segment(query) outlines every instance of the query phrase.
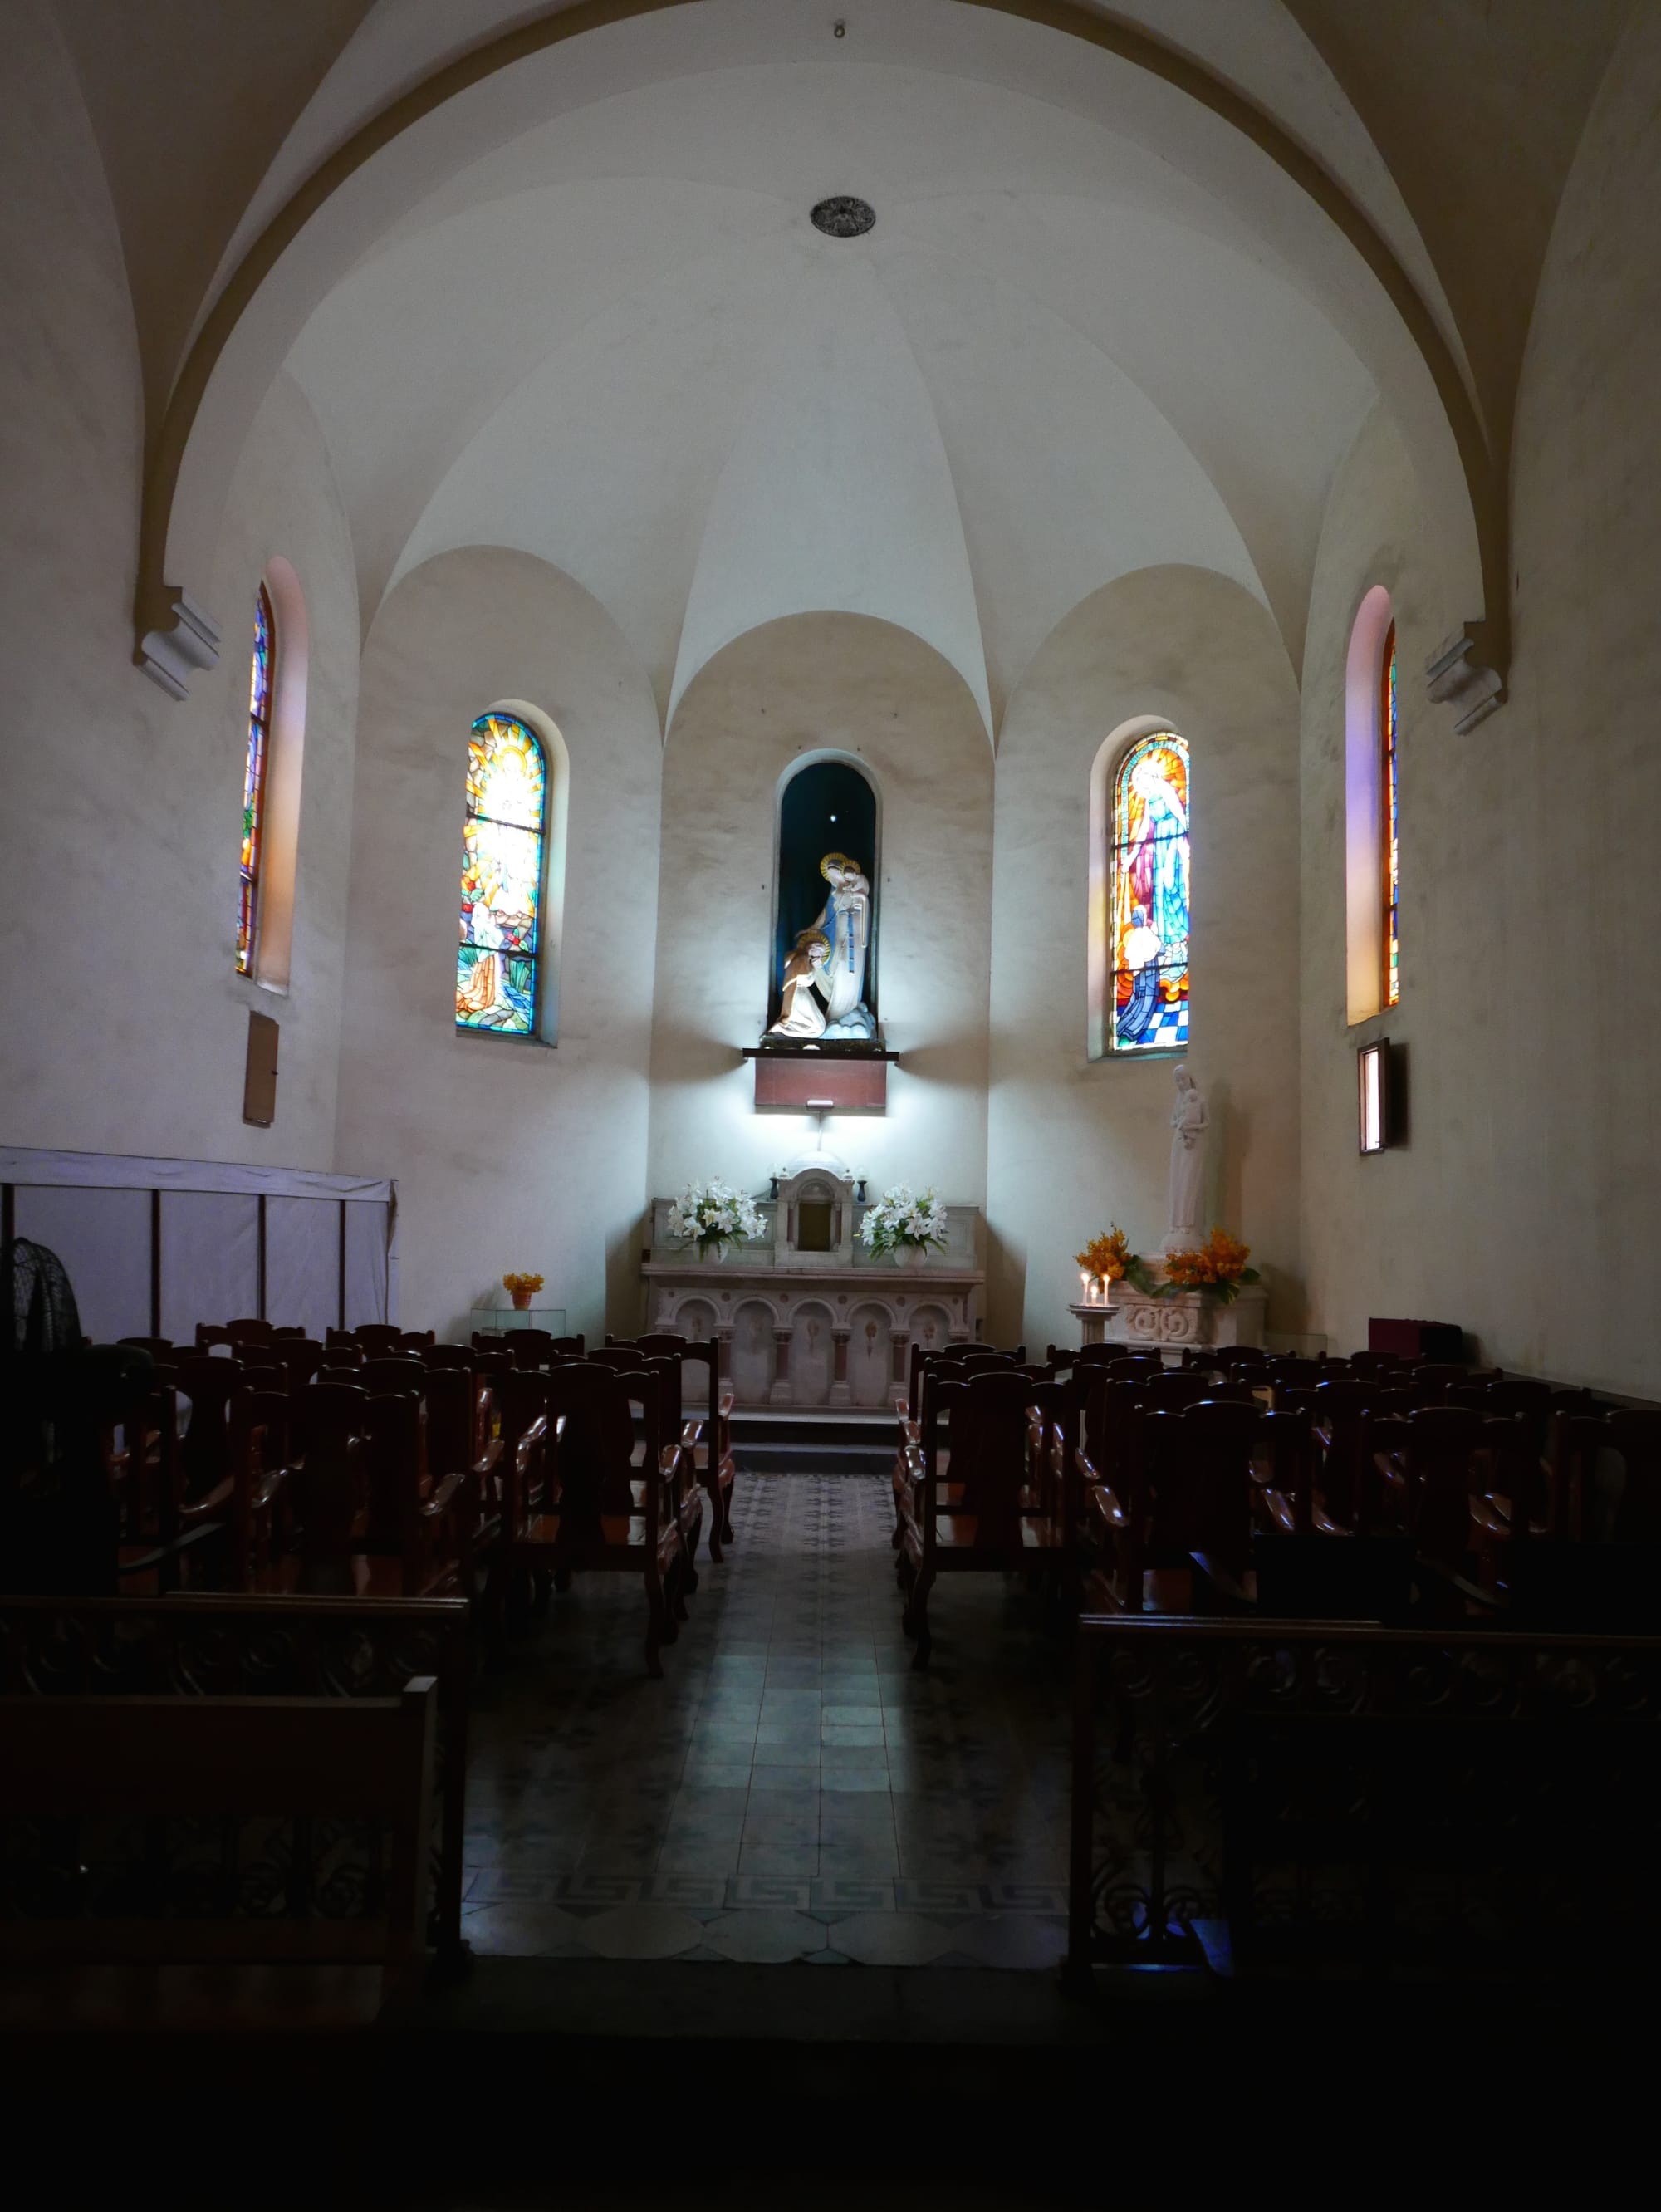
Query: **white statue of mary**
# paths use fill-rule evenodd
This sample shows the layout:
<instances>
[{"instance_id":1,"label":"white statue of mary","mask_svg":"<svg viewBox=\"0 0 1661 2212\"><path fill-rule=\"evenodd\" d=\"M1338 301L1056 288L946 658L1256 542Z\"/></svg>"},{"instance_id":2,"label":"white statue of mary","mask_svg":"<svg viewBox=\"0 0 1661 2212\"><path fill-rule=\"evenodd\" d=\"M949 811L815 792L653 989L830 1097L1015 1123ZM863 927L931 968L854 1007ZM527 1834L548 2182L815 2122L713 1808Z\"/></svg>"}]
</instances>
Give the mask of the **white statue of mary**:
<instances>
[{"instance_id":1,"label":"white statue of mary","mask_svg":"<svg viewBox=\"0 0 1661 2212\"><path fill-rule=\"evenodd\" d=\"M869 1038L875 1034L875 1020L864 1003L866 966L870 933L871 901L870 882L855 860L834 852L823 858L820 871L830 888L823 908L812 927L822 932L831 945L817 979L826 999L826 1025L823 1034L827 1038Z\"/></svg>"},{"instance_id":2,"label":"white statue of mary","mask_svg":"<svg viewBox=\"0 0 1661 2212\"><path fill-rule=\"evenodd\" d=\"M1162 1249L1166 1253L1194 1249L1203 1240L1199 1221L1203 1204L1206 1136L1209 1122L1207 1105L1185 1062L1174 1069L1176 1093L1170 1116L1173 1131L1169 1181L1169 1228Z\"/></svg>"}]
</instances>

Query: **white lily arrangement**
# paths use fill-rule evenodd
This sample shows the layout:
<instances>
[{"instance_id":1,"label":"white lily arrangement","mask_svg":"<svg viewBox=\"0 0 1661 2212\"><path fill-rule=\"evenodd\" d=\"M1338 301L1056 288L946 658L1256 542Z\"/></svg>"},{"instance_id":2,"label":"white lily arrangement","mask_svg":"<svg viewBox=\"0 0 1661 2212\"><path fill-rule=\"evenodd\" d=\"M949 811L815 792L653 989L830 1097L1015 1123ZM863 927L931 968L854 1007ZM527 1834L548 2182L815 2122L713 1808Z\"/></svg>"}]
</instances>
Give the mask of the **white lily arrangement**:
<instances>
[{"instance_id":1,"label":"white lily arrangement","mask_svg":"<svg viewBox=\"0 0 1661 2212\"><path fill-rule=\"evenodd\" d=\"M908 1185L898 1185L885 1190L880 1200L867 1208L861 1226L861 1238L868 1249L879 1255L906 1249L946 1249L949 1218L931 1187L914 1196Z\"/></svg>"},{"instance_id":2,"label":"white lily arrangement","mask_svg":"<svg viewBox=\"0 0 1661 2212\"><path fill-rule=\"evenodd\" d=\"M670 1236L680 1241L696 1242L701 1257L713 1249L718 1252L730 1243L741 1243L758 1238L764 1233L761 1216L751 1198L716 1178L689 1184L670 1206L666 1224Z\"/></svg>"}]
</instances>

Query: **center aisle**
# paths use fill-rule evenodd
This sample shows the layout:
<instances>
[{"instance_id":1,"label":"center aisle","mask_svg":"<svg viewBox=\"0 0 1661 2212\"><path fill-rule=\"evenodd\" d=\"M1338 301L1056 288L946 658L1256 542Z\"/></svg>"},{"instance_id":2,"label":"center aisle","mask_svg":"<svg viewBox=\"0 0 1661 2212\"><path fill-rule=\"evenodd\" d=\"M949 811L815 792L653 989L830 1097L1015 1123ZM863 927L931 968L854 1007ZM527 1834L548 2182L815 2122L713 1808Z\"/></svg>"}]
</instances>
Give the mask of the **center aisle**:
<instances>
[{"instance_id":1,"label":"center aisle","mask_svg":"<svg viewBox=\"0 0 1661 2212\"><path fill-rule=\"evenodd\" d=\"M640 1670L639 1586L614 1577L579 1577L476 1701L470 1780L465 1933L476 1952L518 1955L1049 1968L1064 1949L1069 1674L1062 1647L1040 1632L1037 1602L1017 1580L967 1577L936 1589L934 1658L927 1675L912 1674L889 1541L893 1514L888 1480L853 1475L740 1476L735 1503L737 1540L718 1568L700 1553L700 1587L658 1684Z\"/></svg>"}]
</instances>

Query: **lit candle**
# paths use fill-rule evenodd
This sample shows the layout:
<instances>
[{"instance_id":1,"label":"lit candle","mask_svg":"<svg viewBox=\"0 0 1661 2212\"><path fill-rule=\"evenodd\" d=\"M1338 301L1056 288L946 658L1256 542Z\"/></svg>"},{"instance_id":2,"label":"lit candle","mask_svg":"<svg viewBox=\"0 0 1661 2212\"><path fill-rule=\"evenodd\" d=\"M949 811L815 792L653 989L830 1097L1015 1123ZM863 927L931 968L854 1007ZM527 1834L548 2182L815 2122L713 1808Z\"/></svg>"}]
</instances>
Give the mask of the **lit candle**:
<instances>
[{"instance_id":1,"label":"lit candle","mask_svg":"<svg viewBox=\"0 0 1661 2212\"><path fill-rule=\"evenodd\" d=\"M1087 1304L1091 1303L1091 1285L1092 1279L1087 1271L1081 1270L1081 1303Z\"/></svg>"}]
</instances>

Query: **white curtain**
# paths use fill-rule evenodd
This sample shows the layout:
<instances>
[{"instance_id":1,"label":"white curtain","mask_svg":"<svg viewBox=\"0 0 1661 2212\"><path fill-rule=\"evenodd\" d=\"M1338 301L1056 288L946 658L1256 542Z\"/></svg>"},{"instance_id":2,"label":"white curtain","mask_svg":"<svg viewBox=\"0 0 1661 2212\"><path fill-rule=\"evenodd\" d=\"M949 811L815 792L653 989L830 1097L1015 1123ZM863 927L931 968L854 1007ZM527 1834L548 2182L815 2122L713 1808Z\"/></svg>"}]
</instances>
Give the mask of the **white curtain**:
<instances>
[{"instance_id":1,"label":"white curtain","mask_svg":"<svg viewBox=\"0 0 1661 2212\"><path fill-rule=\"evenodd\" d=\"M108 1342L122 1336L150 1334L150 1195L147 1190L86 1188L22 1187L15 1194L15 1233L51 1249L69 1273L83 1332L96 1341Z\"/></svg>"}]
</instances>

